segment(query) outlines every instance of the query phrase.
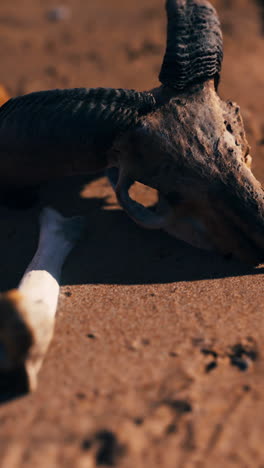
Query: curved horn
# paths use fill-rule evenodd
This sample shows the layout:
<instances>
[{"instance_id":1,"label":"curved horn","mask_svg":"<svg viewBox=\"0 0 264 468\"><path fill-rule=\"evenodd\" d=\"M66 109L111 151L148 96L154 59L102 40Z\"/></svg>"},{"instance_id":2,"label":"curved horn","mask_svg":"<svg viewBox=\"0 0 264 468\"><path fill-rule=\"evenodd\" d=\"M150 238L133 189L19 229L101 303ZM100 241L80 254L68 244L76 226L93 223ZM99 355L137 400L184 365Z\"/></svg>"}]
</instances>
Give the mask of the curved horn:
<instances>
[{"instance_id":1,"label":"curved horn","mask_svg":"<svg viewBox=\"0 0 264 468\"><path fill-rule=\"evenodd\" d=\"M159 77L160 81L165 85L173 87L180 92L193 84L200 83L214 78L217 86L219 79L223 54L222 34L219 20L215 10L210 3L205 0L167 0L166 6L168 19L167 34L167 47Z\"/></svg>"},{"instance_id":2,"label":"curved horn","mask_svg":"<svg viewBox=\"0 0 264 468\"><path fill-rule=\"evenodd\" d=\"M139 203L131 199L128 192L130 187L134 184L134 180L124 174L122 170L119 171L117 168L112 168L107 171L110 182L116 193L117 198L120 204L125 211L136 223L145 228L152 229L160 229L164 227L165 223L165 217L161 216L156 213L145 207Z\"/></svg>"},{"instance_id":3,"label":"curved horn","mask_svg":"<svg viewBox=\"0 0 264 468\"><path fill-rule=\"evenodd\" d=\"M1 144L9 152L13 154L21 154L21 148L27 148L26 153L34 155L36 146L43 156L50 148L55 154L62 152L69 157L73 154L80 153L72 161L72 171L77 172L102 170L102 159L98 155L96 159L87 157L87 154L93 154L92 147L96 153L104 152L112 146L115 138L121 133L136 126L143 116L153 111L157 105L154 95L150 92L139 92L132 90L104 88L76 88L74 89L50 90L31 93L11 99L0 108L0 136ZM32 159L32 165L36 166Z\"/></svg>"}]
</instances>

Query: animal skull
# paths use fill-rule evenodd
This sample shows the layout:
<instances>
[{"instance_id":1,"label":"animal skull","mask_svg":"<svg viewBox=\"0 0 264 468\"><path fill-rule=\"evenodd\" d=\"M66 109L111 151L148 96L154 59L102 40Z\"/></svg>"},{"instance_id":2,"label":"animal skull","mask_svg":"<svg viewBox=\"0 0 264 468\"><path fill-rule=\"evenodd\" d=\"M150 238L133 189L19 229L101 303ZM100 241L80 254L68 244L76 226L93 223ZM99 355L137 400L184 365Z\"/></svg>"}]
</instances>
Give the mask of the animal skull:
<instances>
[{"instance_id":1,"label":"animal skull","mask_svg":"<svg viewBox=\"0 0 264 468\"><path fill-rule=\"evenodd\" d=\"M153 229L164 229L198 247L216 249L226 255L232 254L238 258L252 264L260 263L264 257L264 191L250 170L250 156L239 108L235 103L222 101L217 93L223 55L221 27L215 10L207 0L166 0L168 19L167 46L160 74L161 87L144 92L130 90L101 88L43 91L11 99L0 108L0 177L1 187L21 187L37 184L58 176L88 173L110 168L109 175L120 203L130 217L142 226ZM156 211L151 211L131 200L128 189L135 180L159 190L159 201Z\"/></svg>"},{"instance_id":2,"label":"animal skull","mask_svg":"<svg viewBox=\"0 0 264 468\"><path fill-rule=\"evenodd\" d=\"M216 248L226 255L231 253L249 263L260 262L263 257L264 240L263 235L264 210L263 201L263 190L252 174L249 165L250 158L249 151L238 106L231 102L223 103L215 92L213 80L201 85L196 85L194 94L184 93L173 97L175 91L171 91L172 97L169 102L150 116L146 116L141 128L133 130L128 137L119 140L119 151L126 155L126 161L120 161L119 167L123 164L124 169L115 176L116 190L119 201L131 217L141 225L151 228L162 228L197 247L211 249ZM160 195L160 200L155 213L131 203L127 190L135 180L157 189ZM144 151L147 146L149 152Z\"/></svg>"},{"instance_id":3,"label":"animal skull","mask_svg":"<svg viewBox=\"0 0 264 468\"><path fill-rule=\"evenodd\" d=\"M215 11L207 1L201 0L180 1L167 0L168 26L167 48L160 75L163 86L152 91L157 104L156 109L142 118L141 125L119 139L115 146L116 152L122 155L116 165L119 169L119 175L111 170L110 179L115 188L119 202L130 216L139 224L149 228L162 228L171 234L197 247L207 249L216 249L225 255L231 254L249 263L260 263L264 258L264 191L251 172L251 158L239 107L233 102L223 102L217 94L217 89L222 57L222 43L220 26ZM159 193L159 202L155 213L134 203L128 195L128 190L135 180L157 189Z\"/></svg>"}]
</instances>

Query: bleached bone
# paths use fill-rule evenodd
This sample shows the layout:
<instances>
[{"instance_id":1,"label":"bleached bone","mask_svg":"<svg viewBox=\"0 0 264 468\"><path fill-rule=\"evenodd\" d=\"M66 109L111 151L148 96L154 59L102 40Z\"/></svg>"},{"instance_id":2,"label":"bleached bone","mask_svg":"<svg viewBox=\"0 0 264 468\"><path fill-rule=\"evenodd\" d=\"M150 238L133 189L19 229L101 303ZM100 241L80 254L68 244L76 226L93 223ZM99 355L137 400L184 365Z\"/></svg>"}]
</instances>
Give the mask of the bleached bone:
<instances>
[{"instance_id":1,"label":"bleached bone","mask_svg":"<svg viewBox=\"0 0 264 468\"><path fill-rule=\"evenodd\" d=\"M29 390L35 390L37 383L37 375L40 369L54 332L55 318L59 293L59 283L62 266L66 258L80 237L84 229L84 217L78 217L66 218L53 209L45 207L40 218L40 231L38 248L17 289L12 290L1 295L0 300L0 369L7 371L20 368L24 366L27 376Z\"/></svg>"},{"instance_id":2,"label":"bleached bone","mask_svg":"<svg viewBox=\"0 0 264 468\"><path fill-rule=\"evenodd\" d=\"M235 103L222 101L217 93L223 56L223 48L221 27L216 11L208 0L165 0L168 21L166 49L160 75L161 87L144 92L138 92L134 90L99 88L94 89L84 88L37 92L11 99L0 108L0 187L14 191L14 188L35 185L59 176L90 173L107 169L117 169L115 189L120 204L131 218L142 226L154 229L161 228L197 246L209 246L225 254L231 254L240 259L253 264L264 261L264 194L263 189L250 170L251 158L239 107ZM157 190L163 206L167 205L167 211L162 213L160 202L156 211L150 210L134 202L129 195L129 187L136 180Z\"/></svg>"}]
</instances>

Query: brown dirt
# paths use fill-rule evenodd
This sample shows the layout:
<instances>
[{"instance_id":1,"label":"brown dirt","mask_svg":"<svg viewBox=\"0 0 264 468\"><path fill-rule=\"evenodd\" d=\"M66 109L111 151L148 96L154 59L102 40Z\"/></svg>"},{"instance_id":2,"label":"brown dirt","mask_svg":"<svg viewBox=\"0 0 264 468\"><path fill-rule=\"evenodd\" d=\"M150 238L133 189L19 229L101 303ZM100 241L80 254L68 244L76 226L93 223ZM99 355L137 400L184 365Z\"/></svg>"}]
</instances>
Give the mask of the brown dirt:
<instances>
[{"instance_id":1,"label":"brown dirt","mask_svg":"<svg viewBox=\"0 0 264 468\"><path fill-rule=\"evenodd\" d=\"M3 403L0 409L0 467L5 468L33 468L115 466L121 468L181 468L264 467L263 433L264 429L264 313L263 268L250 269L240 264L192 248L160 232L144 231L132 223L117 205L106 179L100 176L96 178L76 178L43 187L39 205L25 211L13 211L0 207L2 222L0 235L2 254L0 269L2 290L15 287L34 251L37 237L37 216L40 206L48 202L68 214L85 212L90 220L87 235L71 255L65 265L54 339L39 377L39 387L35 394ZM71 8L71 17L59 22L48 20L47 13L54 4L53 0L0 0L0 36L1 82L13 94L56 87L101 86L147 89L155 85L164 50L165 18L162 0L106 1L68 0L64 3ZM252 0L214 0L221 16L225 38L225 58L220 93L223 98L236 100L242 109L254 159L254 172L264 183L264 126L263 109L264 81L263 10L260 2ZM147 202L151 200L151 191L140 187L138 196Z\"/></svg>"}]
</instances>

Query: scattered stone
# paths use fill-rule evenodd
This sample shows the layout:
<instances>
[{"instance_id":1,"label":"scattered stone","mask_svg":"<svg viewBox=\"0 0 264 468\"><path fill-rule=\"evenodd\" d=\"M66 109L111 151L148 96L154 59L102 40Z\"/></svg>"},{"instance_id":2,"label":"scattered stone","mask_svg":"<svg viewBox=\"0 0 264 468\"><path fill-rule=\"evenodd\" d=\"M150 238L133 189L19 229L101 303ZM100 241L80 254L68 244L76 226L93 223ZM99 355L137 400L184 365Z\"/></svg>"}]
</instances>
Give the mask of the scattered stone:
<instances>
[{"instance_id":1,"label":"scattered stone","mask_svg":"<svg viewBox=\"0 0 264 468\"><path fill-rule=\"evenodd\" d=\"M56 22L68 20L71 16L71 10L69 7L62 5L63 6L58 6L51 9L47 12L47 16L50 21Z\"/></svg>"},{"instance_id":2,"label":"scattered stone","mask_svg":"<svg viewBox=\"0 0 264 468\"><path fill-rule=\"evenodd\" d=\"M147 346L150 345L150 340L147 338L143 338L142 340L142 344L143 346Z\"/></svg>"},{"instance_id":3,"label":"scattered stone","mask_svg":"<svg viewBox=\"0 0 264 468\"><path fill-rule=\"evenodd\" d=\"M89 333L85 336L87 336L87 338L92 339L96 339L96 338L95 334L91 333Z\"/></svg>"}]
</instances>

